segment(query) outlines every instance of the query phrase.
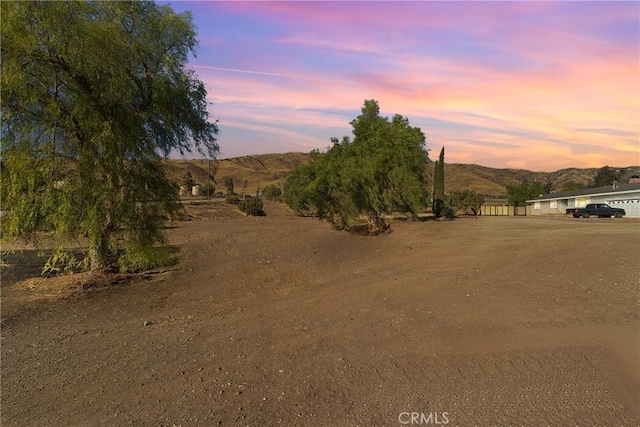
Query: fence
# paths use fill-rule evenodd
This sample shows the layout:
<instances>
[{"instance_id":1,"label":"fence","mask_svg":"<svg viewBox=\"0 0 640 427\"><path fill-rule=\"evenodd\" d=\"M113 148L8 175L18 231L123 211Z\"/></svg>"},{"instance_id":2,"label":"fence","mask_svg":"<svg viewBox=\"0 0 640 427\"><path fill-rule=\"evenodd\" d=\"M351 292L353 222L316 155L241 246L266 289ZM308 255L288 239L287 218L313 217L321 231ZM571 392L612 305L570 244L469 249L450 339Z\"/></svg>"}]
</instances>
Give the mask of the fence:
<instances>
[{"instance_id":1,"label":"fence","mask_svg":"<svg viewBox=\"0 0 640 427\"><path fill-rule=\"evenodd\" d=\"M480 208L480 214L490 216L527 216L527 207L525 206L494 205L482 205Z\"/></svg>"}]
</instances>

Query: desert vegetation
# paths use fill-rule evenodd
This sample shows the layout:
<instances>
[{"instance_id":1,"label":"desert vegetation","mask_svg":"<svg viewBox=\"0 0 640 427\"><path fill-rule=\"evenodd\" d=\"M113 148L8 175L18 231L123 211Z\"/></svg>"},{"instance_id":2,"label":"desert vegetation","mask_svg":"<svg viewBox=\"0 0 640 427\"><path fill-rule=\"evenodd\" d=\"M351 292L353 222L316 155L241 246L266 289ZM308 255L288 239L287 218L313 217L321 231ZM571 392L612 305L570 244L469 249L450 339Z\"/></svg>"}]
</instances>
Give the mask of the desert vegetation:
<instances>
[{"instance_id":1,"label":"desert vegetation","mask_svg":"<svg viewBox=\"0 0 640 427\"><path fill-rule=\"evenodd\" d=\"M325 153L312 153L311 162L294 169L284 185L283 201L300 215L312 215L328 222L338 229L351 230L362 225L369 234L377 234L386 230L389 225L383 215L395 212L417 216L426 204L426 182L424 165L427 160L424 134L419 128L410 126L407 118L397 115L390 119L380 116L378 101L366 100L361 110L362 114L352 121L353 139L347 136L340 140L333 138L331 148Z\"/></svg>"},{"instance_id":2,"label":"desert vegetation","mask_svg":"<svg viewBox=\"0 0 640 427\"><path fill-rule=\"evenodd\" d=\"M282 190L279 185L273 184L272 184L266 187L265 187L262 193L262 196L268 200L276 201L280 201L282 197Z\"/></svg>"},{"instance_id":3,"label":"desert vegetation","mask_svg":"<svg viewBox=\"0 0 640 427\"><path fill-rule=\"evenodd\" d=\"M240 200L237 205L239 210L247 215L252 216L264 216L265 214L263 207L263 201L258 197L245 197L244 199Z\"/></svg>"},{"instance_id":4,"label":"desert vegetation","mask_svg":"<svg viewBox=\"0 0 640 427\"><path fill-rule=\"evenodd\" d=\"M2 2L2 177L0 190L6 214L2 222L2 234L7 238L31 239L46 231L56 238L56 249L48 264L72 259L63 255L65 241L86 236L83 264L94 271L131 267L131 259L138 265L151 265L156 257L152 248L165 243L162 227L166 218L175 218L181 208L176 184L168 179L162 159L172 152L187 153L194 146L202 153L214 157L218 151L217 139L218 127L208 114L204 84L185 68L188 56L197 47L196 34L189 14L177 14L169 7L147 2Z\"/></svg>"},{"instance_id":5,"label":"desert vegetation","mask_svg":"<svg viewBox=\"0 0 640 427\"><path fill-rule=\"evenodd\" d=\"M507 186L509 204L516 206L522 206L526 205L526 201L539 196L550 192L552 188L550 181L544 184L537 182L529 182L525 179L520 184Z\"/></svg>"},{"instance_id":6,"label":"desert vegetation","mask_svg":"<svg viewBox=\"0 0 640 427\"><path fill-rule=\"evenodd\" d=\"M480 206L485 202L485 196L472 190L461 190L457 191L454 191L449 194L448 201L451 208L456 212L467 213L480 210Z\"/></svg>"},{"instance_id":7,"label":"desert vegetation","mask_svg":"<svg viewBox=\"0 0 640 427\"><path fill-rule=\"evenodd\" d=\"M218 160L218 124L208 112L205 85L186 66L198 43L191 17L151 2L0 2L2 36L0 197L2 202L1 424L13 426L89 425L397 425L405 411L437 411L454 425L639 425L637 220L586 224L564 218L459 218L454 221L412 221L430 208L437 219L479 209L487 195L507 196L515 206L550 189L622 182L631 169L565 170L549 173L446 164L444 146L435 162L430 161L424 132L402 116L382 117L377 100L367 99L351 125L353 135L333 139L327 152L274 154ZM193 147L200 160L168 160L170 153L188 154ZM207 199L183 191L199 185ZM220 198L209 198L218 185Z\"/></svg>"},{"instance_id":8,"label":"desert vegetation","mask_svg":"<svg viewBox=\"0 0 640 427\"><path fill-rule=\"evenodd\" d=\"M248 181L247 194L255 194L272 184L281 188L296 167L310 162L313 153L290 152L286 153L260 154L226 159L207 160L203 159L164 159L167 175L171 181L180 184L185 173L189 171L198 183L206 182L209 171L211 180L218 184L217 195L222 198L225 194L224 181L229 176L236 182ZM519 185L524 181L550 183L554 192L590 187L596 175L601 168L572 168L549 172L532 171L521 169L506 169L494 168L473 164L463 164L447 162L445 181L446 195L458 191L473 191L486 197L508 197L507 186ZM619 183L626 183L631 176L640 175L640 166L631 166L622 168L610 168L620 174ZM428 193L432 193L432 181L436 161L431 161L425 164Z\"/></svg>"}]
</instances>

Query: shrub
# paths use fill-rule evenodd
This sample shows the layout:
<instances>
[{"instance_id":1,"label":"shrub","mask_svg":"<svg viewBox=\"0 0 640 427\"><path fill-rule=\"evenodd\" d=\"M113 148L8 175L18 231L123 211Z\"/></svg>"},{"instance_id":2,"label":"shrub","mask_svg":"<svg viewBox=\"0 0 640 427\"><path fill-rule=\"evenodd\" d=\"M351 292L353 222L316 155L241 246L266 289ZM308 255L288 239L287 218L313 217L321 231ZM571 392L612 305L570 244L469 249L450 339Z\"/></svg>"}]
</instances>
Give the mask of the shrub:
<instances>
[{"instance_id":1,"label":"shrub","mask_svg":"<svg viewBox=\"0 0 640 427\"><path fill-rule=\"evenodd\" d=\"M129 244L127 250L121 253L119 260L120 273L133 273L174 265L177 261L176 257L172 254L171 248L164 246L156 246L152 247L146 246Z\"/></svg>"},{"instance_id":2,"label":"shrub","mask_svg":"<svg viewBox=\"0 0 640 427\"><path fill-rule=\"evenodd\" d=\"M280 201L281 200L282 192L281 188L275 184L273 184L264 188L262 195L268 200L276 201Z\"/></svg>"},{"instance_id":3,"label":"shrub","mask_svg":"<svg viewBox=\"0 0 640 427\"><path fill-rule=\"evenodd\" d=\"M71 252L65 251L59 248L57 248L52 254L50 258L47 261L41 272L42 276L48 277L54 275L71 273L76 270L83 270L81 264Z\"/></svg>"},{"instance_id":4,"label":"shrub","mask_svg":"<svg viewBox=\"0 0 640 427\"><path fill-rule=\"evenodd\" d=\"M484 196L472 190L453 191L448 198L449 204L454 210L459 211L466 213L472 209L479 211L481 206L484 202Z\"/></svg>"},{"instance_id":5,"label":"shrub","mask_svg":"<svg viewBox=\"0 0 640 427\"><path fill-rule=\"evenodd\" d=\"M263 210L263 201L259 198L248 198L241 200L238 204L238 208L243 212L248 215L255 216L263 216L266 214Z\"/></svg>"},{"instance_id":6,"label":"shrub","mask_svg":"<svg viewBox=\"0 0 640 427\"><path fill-rule=\"evenodd\" d=\"M215 187L210 183L206 183L208 184L204 184L201 189L203 195L206 196L213 196L215 192Z\"/></svg>"},{"instance_id":7,"label":"shrub","mask_svg":"<svg viewBox=\"0 0 640 427\"><path fill-rule=\"evenodd\" d=\"M454 219L456 215L455 214L455 210L450 206L445 206L441 209L440 214L440 216L449 219Z\"/></svg>"},{"instance_id":8,"label":"shrub","mask_svg":"<svg viewBox=\"0 0 640 427\"><path fill-rule=\"evenodd\" d=\"M230 196L232 197L227 197L226 200L227 203L237 205L240 203L240 198L236 196Z\"/></svg>"}]
</instances>

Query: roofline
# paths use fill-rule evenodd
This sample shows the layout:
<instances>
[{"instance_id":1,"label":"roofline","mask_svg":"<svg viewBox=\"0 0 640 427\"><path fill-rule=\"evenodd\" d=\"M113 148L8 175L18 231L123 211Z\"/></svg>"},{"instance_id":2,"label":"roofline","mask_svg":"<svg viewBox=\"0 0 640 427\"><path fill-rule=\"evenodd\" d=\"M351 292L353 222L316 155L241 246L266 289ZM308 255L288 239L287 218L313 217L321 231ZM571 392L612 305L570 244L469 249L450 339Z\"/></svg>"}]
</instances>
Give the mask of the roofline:
<instances>
[{"instance_id":1,"label":"roofline","mask_svg":"<svg viewBox=\"0 0 640 427\"><path fill-rule=\"evenodd\" d=\"M587 197L609 195L614 195L630 193L636 192L640 192L640 189L630 189L632 190L614 191L600 193L586 194L577 194L568 196L568 195L557 197L538 198L527 200L525 202L529 203L541 201L549 201L554 200L569 199L583 197Z\"/></svg>"}]
</instances>

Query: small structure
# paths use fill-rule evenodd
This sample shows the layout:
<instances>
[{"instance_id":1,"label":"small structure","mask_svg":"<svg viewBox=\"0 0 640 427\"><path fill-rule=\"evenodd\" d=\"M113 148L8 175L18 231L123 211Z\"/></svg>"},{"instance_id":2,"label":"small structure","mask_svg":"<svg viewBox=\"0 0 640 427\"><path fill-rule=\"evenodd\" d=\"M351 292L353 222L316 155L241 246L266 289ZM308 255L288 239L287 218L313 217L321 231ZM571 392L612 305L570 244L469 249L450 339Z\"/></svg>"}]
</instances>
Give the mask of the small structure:
<instances>
[{"instance_id":1,"label":"small structure","mask_svg":"<svg viewBox=\"0 0 640 427\"><path fill-rule=\"evenodd\" d=\"M517 206L509 205L508 199L506 198L486 198L484 202L480 207L479 214L486 216L527 216L528 211L526 206Z\"/></svg>"},{"instance_id":2,"label":"small structure","mask_svg":"<svg viewBox=\"0 0 640 427\"><path fill-rule=\"evenodd\" d=\"M483 203L480 207L480 215L489 216L505 216L509 215L509 211L508 200L505 198L486 198Z\"/></svg>"},{"instance_id":3,"label":"small structure","mask_svg":"<svg viewBox=\"0 0 640 427\"><path fill-rule=\"evenodd\" d=\"M196 185L192 187L192 195L195 196L200 196L201 194L201 187L200 185Z\"/></svg>"},{"instance_id":4,"label":"small structure","mask_svg":"<svg viewBox=\"0 0 640 427\"><path fill-rule=\"evenodd\" d=\"M621 184L615 183L612 185L601 187L567 191L543 195L526 201L531 206L530 211L531 215L564 215L569 208L584 207L590 203L606 203L613 207L625 209L627 217L640 217L640 183L635 183Z\"/></svg>"}]
</instances>

